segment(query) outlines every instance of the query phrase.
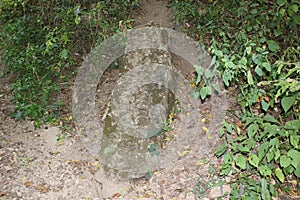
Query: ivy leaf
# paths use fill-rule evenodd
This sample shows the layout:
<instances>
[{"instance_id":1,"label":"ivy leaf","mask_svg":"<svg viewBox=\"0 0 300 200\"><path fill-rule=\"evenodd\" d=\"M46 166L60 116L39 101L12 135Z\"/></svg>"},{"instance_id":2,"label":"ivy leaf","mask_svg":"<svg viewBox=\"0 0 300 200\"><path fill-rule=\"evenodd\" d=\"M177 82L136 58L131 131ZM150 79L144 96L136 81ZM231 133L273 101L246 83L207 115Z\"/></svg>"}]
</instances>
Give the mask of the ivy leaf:
<instances>
[{"instance_id":1,"label":"ivy leaf","mask_svg":"<svg viewBox=\"0 0 300 200\"><path fill-rule=\"evenodd\" d=\"M259 163L259 159L255 154L251 154L248 159L249 163L255 167L257 168Z\"/></svg>"},{"instance_id":2,"label":"ivy leaf","mask_svg":"<svg viewBox=\"0 0 300 200\"><path fill-rule=\"evenodd\" d=\"M285 97L281 100L281 104L285 112L285 113L292 107L295 102L295 98L293 97Z\"/></svg>"},{"instance_id":3,"label":"ivy leaf","mask_svg":"<svg viewBox=\"0 0 300 200\"><path fill-rule=\"evenodd\" d=\"M263 177L269 176L273 173L272 172L270 168L266 165L261 165L263 166L260 166L259 170L261 175L265 176Z\"/></svg>"},{"instance_id":4,"label":"ivy leaf","mask_svg":"<svg viewBox=\"0 0 300 200\"><path fill-rule=\"evenodd\" d=\"M273 40L268 40L267 42L269 50L273 52L277 52L280 48L277 42Z\"/></svg>"},{"instance_id":5,"label":"ivy leaf","mask_svg":"<svg viewBox=\"0 0 300 200\"><path fill-rule=\"evenodd\" d=\"M278 167L277 167L275 171L275 173L276 177L280 180L279 181L283 183L284 182L284 178L285 178L283 173L281 169Z\"/></svg>"},{"instance_id":6,"label":"ivy leaf","mask_svg":"<svg viewBox=\"0 0 300 200\"><path fill-rule=\"evenodd\" d=\"M238 155L236 158L235 163L236 161L236 165L242 169L245 169L246 167L246 157L242 155Z\"/></svg>"},{"instance_id":7,"label":"ivy leaf","mask_svg":"<svg viewBox=\"0 0 300 200\"><path fill-rule=\"evenodd\" d=\"M247 75L247 81L249 85L253 85L254 83L252 75L250 70L248 70Z\"/></svg>"},{"instance_id":8,"label":"ivy leaf","mask_svg":"<svg viewBox=\"0 0 300 200\"><path fill-rule=\"evenodd\" d=\"M285 168L289 166L291 164L292 160L288 157L285 155L284 155L280 157L280 163L281 167Z\"/></svg>"},{"instance_id":9,"label":"ivy leaf","mask_svg":"<svg viewBox=\"0 0 300 200\"><path fill-rule=\"evenodd\" d=\"M223 144L221 145L217 148L217 149L214 154L218 157L219 157L224 154L227 150L228 149L228 145L227 144Z\"/></svg>"},{"instance_id":10,"label":"ivy leaf","mask_svg":"<svg viewBox=\"0 0 300 200\"><path fill-rule=\"evenodd\" d=\"M261 181L261 196L263 200L270 200L271 198L270 193L267 186L267 182L265 178L264 177Z\"/></svg>"}]
</instances>

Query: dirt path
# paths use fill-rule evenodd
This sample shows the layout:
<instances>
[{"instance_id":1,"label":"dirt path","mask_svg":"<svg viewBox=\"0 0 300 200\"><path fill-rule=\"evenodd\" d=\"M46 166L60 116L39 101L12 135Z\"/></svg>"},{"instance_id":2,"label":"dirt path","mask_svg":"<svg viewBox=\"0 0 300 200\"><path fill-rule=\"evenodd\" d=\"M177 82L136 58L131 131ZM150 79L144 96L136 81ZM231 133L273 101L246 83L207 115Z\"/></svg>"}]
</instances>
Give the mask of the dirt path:
<instances>
[{"instance_id":1,"label":"dirt path","mask_svg":"<svg viewBox=\"0 0 300 200\"><path fill-rule=\"evenodd\" d=\"M165 200L174 199L214 199L225 194L229 189L227 185L217 184L221 181L215 174L215 170L219 165L219 161L213 157L213 148L206 158L199 157L198 152L202 151L200 144L203 138L198 138L194 143L189 151L184 152L179 160L163 170L155 172L149 181L144 178L127 182L116 182L107 178L101 166L101 162L90 156L76 136L73 129L66 131L60 126L52 126L34 130L32 123L28 121L16 121L8 116L13 109L13 105L10 101L9 79L0 78L0 85L0 199L116 199L160 199ZM174 27L171 10L168 6L167 0L141 0L140 9L135 12L135 26L155 25L170 28ZM211 114L209 108L204 105L202 113L208 122ZM205 140L214 141L218 135L207 135ZM186 66L184 61L177 59L177 66ZM66 102L72 97L65 95Z\"/></svg>"}]
</instances>

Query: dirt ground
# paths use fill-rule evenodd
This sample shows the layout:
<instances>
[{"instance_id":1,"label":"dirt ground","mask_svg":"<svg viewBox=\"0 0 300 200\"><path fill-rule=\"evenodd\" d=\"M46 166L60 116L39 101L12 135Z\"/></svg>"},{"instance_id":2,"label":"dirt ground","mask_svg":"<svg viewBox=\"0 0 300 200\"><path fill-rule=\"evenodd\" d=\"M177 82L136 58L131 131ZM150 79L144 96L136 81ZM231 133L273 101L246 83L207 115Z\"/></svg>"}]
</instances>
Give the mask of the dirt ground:
<instances>
[{"instance_id":1,"label":"dirt ground","mask_svg":"<svg viewBox=\"0 0 300 200\"><path fill-rule=\"evenodd\" d=\"M120 182L110 179L106 174L101 165L101 161L93 157L85 150L74 129L66 130L62 124L55 126L44 126L39 129L35 130L31 121L17 121L9 117L9 113L13 110L13 105L10 101L11 95L9 86L10 78L0 78L0 199L122 199L126 200L135 199L151 199L155 200L184 199L188 200L199 199L216 199L221 195L224 199L228 199L227 193L230 189L225 180L221 179L217 176L216 171L220 165L220 161L213 156L217 141L218 135L208 135L204 138L198 137L189 151L182 155L178 161L159 171L154 172L150 179L142 178L134 180ZM174 27L171 10L166 0L142 0L138 9L135 14L135 28L146 24L157 25L170 28ZM212 145L206 157L199 157L198 152L202 151L200 143L204 140ZM203 105L202 113L204 118L209 117L210 111L208 107ZM71 101L71 92L67 91L63 97L67 103ZM67 117L72 115L71 111L66 110Z\"/></svg>"}]
</instances>

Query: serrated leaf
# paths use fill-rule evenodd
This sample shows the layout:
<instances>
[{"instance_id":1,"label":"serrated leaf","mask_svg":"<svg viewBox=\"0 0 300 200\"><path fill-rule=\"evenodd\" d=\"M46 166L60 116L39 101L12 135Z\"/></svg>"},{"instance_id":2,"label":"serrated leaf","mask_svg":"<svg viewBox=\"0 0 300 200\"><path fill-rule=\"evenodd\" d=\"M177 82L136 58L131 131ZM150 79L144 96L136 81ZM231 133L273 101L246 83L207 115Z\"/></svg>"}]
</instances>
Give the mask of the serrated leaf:
<instances>
[{"instance_id":1,"label":"serrated leaf","mask_svg":"<svg viewBox=\"0 0 300 200\"><path fill-rule=\"evenodd\" d=\"M258 149L258 157L260 161L264 158L268 150L269 149L268 144L266 141L265 143L261 144Z\"/></svg>"},{"instance_id":2,"label":"serrated leaf","mask_svg":"<svg viewBox=\"0 0 300 200\"><path fill-rule=\"evenodd\" d=\"M247 81L249 85L253 85L254 83L252 75L250 70L248 70L247 75Z\"/></svg>"},{"instance_id":3,"label":"serrated leaf","mask_svg":"<svg viewBox=\"0 0 300 200\"><path fill-rule=\"evenodd\" d=\"M238 155L235 160L236 164L239 168L244 169L246 168L246 157L242 155Z\"/></svg>"},{"instance_id":4,"label":"serrated leaf","mask_svg":"<svg viewBox=\"0 0 300 200\"><path fill-rule=\"evenodd\" d=\"M268 40L267 42L269 50L273 52L277 52L280 48L277 42L273 40Z\"/></svg>"},{"instance_id":5,"label":"serrated leaf","mask_svg":"<svg viewBox=\"0 0 300 200\"><path fill-rule=\"evenodd\" d=\"M227 150L228 149L228 145L227 144L223 144L219 146L216 150L214 154L218 157L219 157L224 154Z\"/></svg>"},{"instance_id":6,"label":"serrated leaf","mask_svg":"<svg viewBox=\"0 0 300 200\"><path fill-rule=\"evenodd\" d=\"M285 113L292 107L295 102L295 98L293 97L285 97L281 100L281 104L285 112Z\"/></svg>"},{"instance_id":7,"label":"serrated leaf","mask_svg":"<svg viewBox=\"0 0 300 200\"><path fill-rule=\"evenodd\" d=\"M275 170L275 174L276 176L279 180L279 181L283 183L284 181L285 176L284 175L282 171L278 166Z\"/></svg>"},{"instance_id":8,"label":"serrated leaf","mask_svg":"<svg viewBox=\"0 0 300 200\"><path fill-rule=\"evenodd\" d=\"M258 167L259 162L259 158L254 154L251 154L248 159L249 163L255 167Z\"/></svg>"},{"instance_id":9,"label":"serrated leaf","mask_svg":"<svg viewBox=\"0 0 300 200\"><path fill-rule=\"evenodd\" d=\"M264 119L264 121L276 123L278 123L278 122L272 115L266 114L268 115L265 115L263 119Z\"/></svg>"},{"instance_id":10,"label":"serrated leaf","mask_svg":"<svg viewBox=\"0 0 300 200\"><path fill-rule=\"evenodd\" d=\"M269 191L267 186L267 182L265 178L264 177L261 181L261 196L263 200L271 200L270 192Z\"/></svg>"},{"instance_id":11,"label":"serrated leaf","mask_svg":"<svg viewBox=\"0 0 300 200\"><path fill-rule=\"evenodd\" d=\"M292 161L290 158L285 155L282 155L280 158L280 164L282 168L286 168L286 167L290 166L290 165Z\"/></svg>"},{"instance_id":12,"label":"serrated leaf","mask_svg":"<svg viewBox=\"0 0 300 200\"><path fill-rule=\"evenodd\" d=\"M263 165L259 167L260 174L264 176L264 177L269 176L273 173L272 172L270 168L266 165Z\"/></svg>"}]
</instances>

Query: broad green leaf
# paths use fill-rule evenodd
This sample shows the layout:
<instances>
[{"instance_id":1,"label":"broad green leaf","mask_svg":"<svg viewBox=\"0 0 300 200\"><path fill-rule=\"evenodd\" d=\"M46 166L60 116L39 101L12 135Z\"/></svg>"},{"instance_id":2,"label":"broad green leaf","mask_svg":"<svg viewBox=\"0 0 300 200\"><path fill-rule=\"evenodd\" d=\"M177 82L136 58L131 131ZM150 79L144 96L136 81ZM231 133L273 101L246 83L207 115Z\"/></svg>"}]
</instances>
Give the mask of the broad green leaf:
<instances>
[{"instance_id":1,"label":"broad green leaf","mask_svg":"<svg viewBox=\"0 0 300 200\"><path fill-rule=\"evenodd\" d=\"M281 167L285 168L289 166L291 164L292 160L288 157L286 155L282 155L280 158L280 163Z\"/></svg>"},{"instance_id":2,"label":"broad green leaf","mask_svg":"<svg viewBox=\"0 0 300 200\"><path fill-rule=\"evenodd\" d=\"M226 70L222 76L224 82L226 86L229 86L230 85L229 80L230 82L232 77L231 74L228 72Z\"/></svg>"},{"instance_id":3,"label":"broad green leaf","mask_svg":"<svg viewBox=\"0 0 300 200\"><path fill-rule=\"evenodd\" d=\"M271 151L268 151L267 155L266 153L267 162L270 163L270 162L274 157L274 151L270 150Z\"/></svg>"},{"instance_id":4,"label":"broad green leaf","mask_svg":"<svg viewBox=\"0 0 300 200\"><path fill-rule=\"evenodd\" d=\"M218 157L219 157L224 154L227 150L228 149L228 145L227 144L223 144L219 146L216 150L214 154Z\"/></svg>"},{"instance_id":5,"label":"broad green leaf","mask_svg":"<svg viewBox=\"0 0 300 200\"><path fill-rule=\"evenodd\" d=\"M300 178L300 164L299 164L294 171L294 175L299 178Z\"/></svg>"},{"instance_id":6,"label":"broad green leaf","mask_svg":"<svg viewBox=\"0 0 300 200\"><path fill-rule=\"evenodd\" d=\"M268 40L267 42L269 50L273 52L277 52L280 48L277 42L273 40Z\"/></svg>"},{"instance_id":7,"label":"broad green leaf","mask_svg":"<svg viewBox=\"0 0 300 200\"><path fill-rule=\"evenodd\" d=\"M292 159L291 162L291 163L295 168L300 165L300 152L296 150L292 149L288 151L287 155Z\"/></svg>"},{"instance_id":8,"label":"broad green leaf","mask_svg":"<svg viewBox=\"0 0 300 200\"><path fill-rule=\"evenodd\" d=\"M263 67L268 71L270 72L271 70L271 66L269 62L264 62L261 64L262 66Z\"/></svg>"},{"instance_id":9,"label":"broad green leaf","mask_svg":"<svg viewBox=\"0 0 300 200\"><path fill-rule=\"evenodd\" d=\"M269 142L264 142L266 143L261 144L258 149L258 157L260 161L264 158L269 148L268 143Z\"/></svg>"},{"instance_id":10,"label":"broad green leaf","mask_svg":"<svg viewBox=\"0 0 300 200\"><path fill-rule=\"evenodd\" d=\"M284 5L285 4L285 0L276 0L276 3L280 6Z\"/></svg>"},{"instance_id":11,"label":"broad green leaf","mask_svg":"<svg viewBox=\"0 0 300 200\"><path fill-rule=\"evenodd\" d=\"M284 175L282 171L278 166L275 170L275 174L276 176L279 180L279 181L283 183L284 181L285 176Z\"/></svg>"},{"instance_id":12,"label":"broad green leaf","mask_svg":"<svg viewBox=\"0 0 300 200\"><path fill-rule=\"evenodd\" d=\"M286 123L284 128L287 129L295 129L297 132L300 128L300 120L293 120L286 122Z\"/></svg>"},{"instance_id":13,"label":"broad green leaf","mask_svg":"<svg viewBox=\"0 0 300 200\"><path fill-rule=\"evenodd\" d=\"M221 93L221 90L218 83L217 83L215 84L214 85L214 89L219 93Z\"/></svg>"},{"instance_id":14,"label":"broad green leaf","mask_svg":"<svg viewBox=\"0 0 300 200\"><path fill-rule=\"evenodd\" d=\"M269 104L263 99L262 98L261 105L263 110L266 111L268 110L269 106Z\"/></svg>"},{"instance_id":15,"label":"broad green leaf","mask_svg":"<svg viewBox=\"0 0 300 200\"><path fill-rule=\"evenodd\" d=\"M264 119L264 121L276 123L278 123L278 122L272 115L266 114L268 115L265 115L263 119Z\"/></svg>"},{"instance_id":16,"label":"broad green leaf","mask_svg":"<svg viewBox=\"0 0 300 200\"><path fill-rule=\"evenodd\" d=\"M281 104L285 112L286 112L292 107L295 102L295 97L285 97L281 100Z\"/></svg>"},{"instance_id":17,"label":"broad green leaf","mask_svg":"<svg viewBox=\"0 0 300 200\"><path fill-rule=\"evenodd\" d=\"M257 133L259 129L259 126L256 124L251 124L247 129L247 133L249 138L253 138Z\"/></svg>"},{"instance_id":18,"label":"broad green leaf","mask_svg":"<svg viewBox=\"0 0 300 200\"><path fill-rule=\"evenodd\" d=\"M210 66L210 67L214 65L216 61L216 56L214 55L211 61Z\"/></svg>"},{"instance_id":19,"label":"broad green leaf","mask_svg":"<svg viewBox=\"0 0 300 200\"><path fill-rule=\"evenodd\" d=\"M239 168L244 169L246 168L246 157L242 155L238 155L235 160L236 164Z\"/></svg>"},{"instance_id":20,"label":"broad green leaf","mask_svg":"<svg viewBox=\"0 0 300 200\"><path fill-rule=\"evenodd\" d=\"M256 74L261 77L262 75L263 77L263 72L261 68L260 68L258 65L255 69Z\"/></svg>"},{"instance_id":21,"label":"broad green leaf","mask_svg":"<svg viewBox=\"0 0 300 200\"><path fill-rule=\"evenodd\" d=\"M232 164L233 160L233 154L231 153L226 153L224 156L224 163L227 164Z\"/></svg>"},{"instance_id":22,"label":"broad green leaf","mask_svg":"<svg viewBox=\"0 0 300 200\"><path fill-rule=\"evenodd\" d=\"M270 168L266 165L263 165L259 167L260 174L264 176L264 177L269 176L273 173L272 172Z\"/></svg>"},{"instance_id":23,"label":"broad green leaf","mask_svg":"<svg viewBox=\"0 0 300 200\"><path fill-rule=\"evenodd\" d=\"M261 181L261 196L263 200L271 200L270 192L269 191L267 186L267 182L265 178L264 177Z\"/></svg>"},{"instance_id":24,"label":"broad green leaf","mask_svg":"<svg viewBox=\"0 0 300 200\"><path fill-rule=\"evenodd\" d=\"M248 70L247 75L247 81L249 85L253 85L254 83L252 75L250 70Z\"/></svg>"},{"instance_id":25,"label":"broad green leaf","mask_svg":"<svg viewBox=\"0 0 300 200\"><path fill-rule=\"evenodd\" d=\"M223 164L221 168L220 176L221 174L222 176L225 175L225 176L228 175L231 170L231 164Z\"/></svg>"},{"instance_id":26,"label":"broad green leaf","mask_svg":"<svg viewBox=\"0 0 300 200\"><path fill-rule=\"evenodd\" d=\"M277 148L275 151L275 155L274 160L277 161L280 157L280 150Z\"/></svg>"},{"instance_id":27,"label":"broad green leaf","mask_svg":"<svg viewBox=\"0 0 300 200\"><path fill-rule=\"evenodd\" d=\"M255 154L251 154L248 159L249 163L255 167L257 168L259 163L259 159Z\"/></svg>"},{"instance_id":28,"label":"broad green leaf","mask_svg":"<svg viewBox=\"0 0 300 200\"><path fill-rule=\"evenodd\" d=\"M291 6L290 5L290 10L294 12L295 13L297 13L299 9L298 5L294 4Z\"/></svg>"},{"instance_id":29,"label":"broad green leaf","mask_svg":"<svg viewBox=\"0 0 300 200\"><path fill-rule=\"evenodd\" d=\"M292 146L296 149L298 149L299 140L299 136L297 135L290 135L290 142Z\"/></svg>"},{"instance_id":30,"label":"broad green leaf","mask_svg":"<svg viewBox=\"0 0 300 200\"><path fill-rule=\"evenodd\" d=\"M206 78L207 79L211 78L212 75L211 70L207 69L206 69L204 73L204 74Z\"/></svg>"}]
</instances>

